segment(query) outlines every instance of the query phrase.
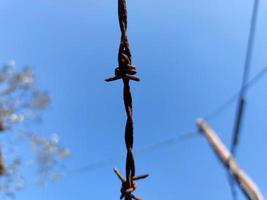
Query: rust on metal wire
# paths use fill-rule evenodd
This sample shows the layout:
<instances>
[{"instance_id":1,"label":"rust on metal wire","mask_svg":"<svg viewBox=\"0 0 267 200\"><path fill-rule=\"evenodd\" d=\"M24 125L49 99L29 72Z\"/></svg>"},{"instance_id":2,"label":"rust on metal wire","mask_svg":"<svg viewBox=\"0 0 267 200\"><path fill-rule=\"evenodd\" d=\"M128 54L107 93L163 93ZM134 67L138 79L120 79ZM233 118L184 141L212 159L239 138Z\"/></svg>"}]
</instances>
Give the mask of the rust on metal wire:
<instances>
[{"instance_id":1,"label":"rust on metal wire","mask_svg":"<svg viewBox=\"0 0 267 200\"><path fill-rule=\"evenodd\" d=\"M118 0L118 11L119 21L121 33L121 38L118 56L118 66L115 70L115 76L114 76L105 80L108 82L113 81L121 79L123 80L124 87L123 94L124 100L124 104L127 116L127 120L125 130L125 141L127 150L126 165L126 179L120 174L119 170L115 168L114 171L122 183L120 199L130 200L134 199L135 200L140 200L140 198L135 197L133 194L137 187L136 181L148 177L148 174L137 176L135 174L135 164L133 152L134 135L133 122L133 116L132 97L130 87L130 83L129 85L130 80L137 81L141 80L135 76L137 72L136 67L132 65L132 58L128 40L127 33L127 13L126 0Z\"/></svg>"}]
</instances>

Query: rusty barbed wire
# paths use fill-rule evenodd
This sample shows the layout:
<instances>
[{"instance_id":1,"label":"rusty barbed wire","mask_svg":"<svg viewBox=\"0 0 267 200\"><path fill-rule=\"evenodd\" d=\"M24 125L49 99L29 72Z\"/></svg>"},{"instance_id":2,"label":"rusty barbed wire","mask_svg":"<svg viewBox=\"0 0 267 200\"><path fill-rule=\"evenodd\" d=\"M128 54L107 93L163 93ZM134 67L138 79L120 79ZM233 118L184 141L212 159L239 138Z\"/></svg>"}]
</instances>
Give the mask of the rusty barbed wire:
<instances>
[{"instance_id":1,"label":"rusty barbed wire","mask_svg":"<svg viewBox=\"0 0 267 200\"><path fill-rule=\"evenodd\" d=\"M115 76L110 78L106 79L107 82L114 81L119 79L123 79L124 88L123 90L124 104L127 116L127 120L125 130L125 141L127 150L126 165L126 179L120 174L119 170L115 168L114 171L122 183L120 199L130 200L134 199L135 200L140 200L140 198L135 197L132 193L136 190L137 186L136 181L142 179L147 178L148 174L137 176L135 174L135 164L133 152L134 137L133 118L132 95L131 96L130 83L129 85L130 80L139 81L141 80L135 76L136 72L137 74L136 67L132 65L132 57L129 45L127 34L127 13L126 0L118 0L118 11L119 21L121 33L121 38L118 56L118 62L119 66L115 70Z\"/></svg>"}]
</instances>

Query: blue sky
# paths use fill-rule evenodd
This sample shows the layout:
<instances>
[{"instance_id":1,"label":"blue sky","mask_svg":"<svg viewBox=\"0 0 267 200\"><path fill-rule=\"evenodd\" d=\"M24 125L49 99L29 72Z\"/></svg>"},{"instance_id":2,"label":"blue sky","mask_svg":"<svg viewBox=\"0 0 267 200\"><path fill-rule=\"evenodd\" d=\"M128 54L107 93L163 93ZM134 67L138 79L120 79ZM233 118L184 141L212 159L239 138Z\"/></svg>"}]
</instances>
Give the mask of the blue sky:
<instances>
[{"instance_id":1,"label":"blue sky","mask_svg":"<svg viewBox=\"0 0 267 200\"><path fill-rule=\"evenodd\" d=\"M67 172L90 164L125 154L123 137L125 116L122 98L122 82L105 83L104 79L112 75L117 63L117 53L120 36L117 15L117 1L75 0L29 0L25 1L11 0L0 0L0 62L4 63L11 59L15 59L18 66L30 65L34 69L39 85L48 90L52 98L52 105L44 116L44 122L39 129L46 134L56 132L60 134L63 144L71 149L72 156L67 163ZM183 0L147 1L136 0L128 2L129 20L129 35L133 56L133 62L138 68L138 75L141 79L141 83L132 83L134 103L135 135L135 149L137 150L195 129L195 119L206 115L215 109L239 89L241 82L253 0L201 0ZM136 157L137 173L150 172L149 179L139 183L140 188L135 193L146 199L162 199L167 200L184 199L191 200L200 199L221 200L230 199L230 192L225 171L201 135L178 143L166 145L150 152L139 153ZM120 183L112 172L114 165L124 170L124 161L112 163L83 173L68 174L59 183L53 183L41 188L30 184L25 190L17 194L17 200L58 200L91 199L98 200L119 198ZM267 137L266 118L267 112L266 77L249 90L247 111L245 117L241 141L238 151L238 160L242 166L258 184L266 196L267 194L266 182L267 178L266 143ZM253 55L251 77L267 65L267 20L267 1L260 1L260 6L255 45ZM230 142L236 103L233 103L218 116L210 121L228 146ZM240 200L245 198L240 194Z\"/></svg>"}]
</instances>

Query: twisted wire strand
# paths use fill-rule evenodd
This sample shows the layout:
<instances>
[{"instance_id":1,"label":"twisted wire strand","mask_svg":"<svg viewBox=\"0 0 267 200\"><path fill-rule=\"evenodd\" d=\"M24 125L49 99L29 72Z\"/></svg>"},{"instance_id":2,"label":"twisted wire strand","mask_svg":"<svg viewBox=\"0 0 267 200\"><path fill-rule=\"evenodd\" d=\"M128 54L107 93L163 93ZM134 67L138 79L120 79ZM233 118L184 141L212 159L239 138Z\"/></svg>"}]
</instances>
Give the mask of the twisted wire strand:
<instances>
[{"instance_id":1,"label":"twisted wire strand","mask_svg":"<svg viewBox=\"0 0 267 200\"><path fill-rule=\"evenodd\" d=\"M118 55L118 66L115 70L115 76L110 78L106 79L107 82L114 81L119 79L123 79L123 96L125 109L127 116L127 120L125 130L125 143L127 151L126 162L126 178L122 177L118 169L115 168L114 171L122 183L121 191L121 195L120 199L130 200L134 199L138 200L139 199L132 194L135 190L137 186L135 182L137 180L146 178L148 176L147 174L139 176L135 176L135 162L133 152L134 137L133 114L132 98L130 86L130 80L140 81L138 77L134 76L136 73L136 68L132 64L132 57L128 40L127 33L127 11L126 0L118 0L118 12L119 22L121 33L121 38Z\"/></svg>"}]
</instances>

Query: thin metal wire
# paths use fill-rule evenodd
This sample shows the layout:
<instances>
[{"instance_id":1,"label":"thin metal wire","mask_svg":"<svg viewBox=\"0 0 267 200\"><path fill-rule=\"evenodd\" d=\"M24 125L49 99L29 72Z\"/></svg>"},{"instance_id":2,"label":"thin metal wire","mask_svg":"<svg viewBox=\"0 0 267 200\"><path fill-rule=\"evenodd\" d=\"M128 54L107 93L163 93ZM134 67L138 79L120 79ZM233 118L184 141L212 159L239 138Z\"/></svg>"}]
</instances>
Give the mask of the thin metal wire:
<instances>
[{"instance_id":1,"label":"thin metal wire","mask_svg":"<svg viewBox=\"0 0 267 200\"><path fill-rule=\"evenodd\" d=\"M125 110L127 115L127 120L125 130L125 142L127 151L126 166L126 178L122 177L118 169L115 168L114 171L122 183L120 199L130 200L134 199L138 200L139 198L135 197L133 194L137 187L135 181L146 178L149 175L147 174L139 176L136 176L135 162L133 152L134 137L133 118L133 113L132 98L130 86L129 82L132 80L136 81L140 81L138 77L134 76L137 72L135 66L132 65L132 57L129 45L127 34L127 13L126 0L118 0L118 12L119 22L121 33L121 38L118 56L118 62L119 66L115 70L115 76L110 78L106 79L107 82L114 81L122 78L124 87L123 93Z\"/></svg>"},{"instance_id":2,"label":"thin metal wire","mask_svg":"<svg viewBox=\"0 0 267 200\"><path fill-rule=\"evenodd\" d=\"M142 155L150 153L161 148L169 147L178 143L179 142L185 141L193 138L199 135L197 130L193 130L192 131L188 131L175 137L169 138L166 139L148 146L142 148L135 151L136 155ZM92 163L76 169L72 170L67 173L67 175L75 175L88 172L99 169L99 168L111 165L112 164L122 161L124 158L123 154L119 156L110 158L111 159L105 159Z\"/></svg>"},{"instance_id":3,"label":"thin metal wire","mask_svg":"<svg viewBox=\"0 0 267 200\"><path fill-rule=\"evenodd\" d=\"M257 21L259 6L259 0L254 0L254 2L251 20L250 27L249 37L248 39L246 56L242 83L239 97L235 120L233 136L231 145L230 149L233 156L235 156L237 147L239 142L240 134L245 111L246 103L246 95L247 89L246 85L249 78L250 71L251 67L252 55L254 49L255 37ZM234 180L231 178L229 178L229 183L231 188L233 200L237 199L237 193L235 187Z\"/></svg>"},{"instance_id":4,"label":"thin metal wire","mask_svg":"<svg viewBox=\"0 0 267 200\"><path fill-rule=\"evenodd\" d=\"M242 125L243 115L245 107L246 101L246 95L247 89L246 85L248 81L251 67L252 53L253 53L256 29L257 21L259 6L259 0L255 0L254 2L252 14L250 29L247 47L247 49L245 61L244 71L242 83L240 91L238 104L234 129L233 138L231 147L231 151L234 156L235 152L235 151L238 144L240 129Z\"/></svg>"},{"instance_id":5,"label":"thin metal wire","mask_svg":"<svg viewBox=\"0 0 267 200\"><path fill-rule=\"evenodd\" d=\"M216 109L209 113L204 117L207 121L208 120L212 119L216 117L228 107L233 103L234 103L236 99L238 99L240 92L236 92L235 94L230 97ZM266 66L255 75L251 80L247 82L245 86L247 90L253 86L265 76L267 72L267 66Z\"/></svg>"}]
</instances>

